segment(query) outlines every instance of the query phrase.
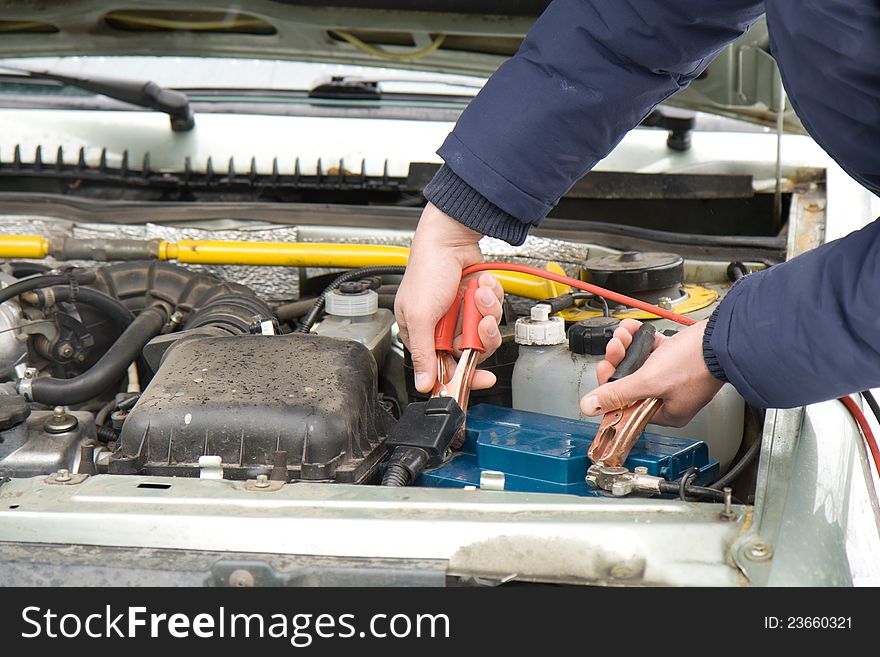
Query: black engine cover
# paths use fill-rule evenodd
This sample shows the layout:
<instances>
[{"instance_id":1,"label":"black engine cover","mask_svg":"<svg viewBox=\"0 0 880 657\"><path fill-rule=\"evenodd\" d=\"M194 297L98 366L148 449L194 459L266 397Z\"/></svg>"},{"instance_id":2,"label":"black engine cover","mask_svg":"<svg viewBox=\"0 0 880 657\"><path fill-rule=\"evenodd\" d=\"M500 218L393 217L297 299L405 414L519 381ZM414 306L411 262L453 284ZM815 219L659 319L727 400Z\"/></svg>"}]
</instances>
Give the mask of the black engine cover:
<instances>
[{"instance_id":1,"label":"black engine cover","mask_svg":"<svg viewBox=\"0 0 880 657\"><path fill-rule=\"evenodd\" d=\"M275 452L286 452L289 479L318 480L359 483L375 475L385 448L380 444L376 364L370 352L359 343L311 335L294 334L277 336L196 337L179 341L165 353L161 366L123 424L118 445L108 464L109 473L184 476L199 476L199 457L216 455L222 458L224 479L245 479L270 473Z\"/></svg>"}]
</instances>

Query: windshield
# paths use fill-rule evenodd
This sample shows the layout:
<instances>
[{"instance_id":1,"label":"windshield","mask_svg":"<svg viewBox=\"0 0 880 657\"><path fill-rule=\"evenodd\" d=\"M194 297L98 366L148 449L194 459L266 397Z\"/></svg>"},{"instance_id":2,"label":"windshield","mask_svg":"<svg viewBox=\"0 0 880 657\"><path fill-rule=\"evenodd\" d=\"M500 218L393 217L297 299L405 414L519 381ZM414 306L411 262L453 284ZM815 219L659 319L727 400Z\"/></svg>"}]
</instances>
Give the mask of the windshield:
<instances>
[{"instance_id":1,"label":"windshield","mask_svg":"<svg viewBox=\"0 0 880 657\"><path fill-rule=\"evenodd\" d=\"M318 84L334 77L374 80L379 82L382 93L469 96L476 94L485 82L485 78L380 67L258 59L133 56L97 57L55 57L21 58L0 60L0 67L4 63L20 68L43 70L74 76L95 75L131 79L151 80L162 86L179 89L308 91ZM0 83L0 93L33 93L43 95L47 93L47 85L22 85L8 79ZM73 91L50 85L51 93L81 95L89 92Z\"/></svg>"}]
</instances>

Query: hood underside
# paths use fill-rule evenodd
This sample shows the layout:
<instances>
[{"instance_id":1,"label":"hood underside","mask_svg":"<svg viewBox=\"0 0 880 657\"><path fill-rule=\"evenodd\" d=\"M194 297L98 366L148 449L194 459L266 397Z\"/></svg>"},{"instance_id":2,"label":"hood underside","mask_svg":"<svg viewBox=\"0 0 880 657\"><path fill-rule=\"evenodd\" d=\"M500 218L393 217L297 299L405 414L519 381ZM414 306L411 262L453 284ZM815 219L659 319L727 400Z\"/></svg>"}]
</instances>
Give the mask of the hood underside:
<instances>
[{"instance_id":1,"label":"hood underside","mask_svg":"<svg viewBox=\"0 0 880 657\"><path fill-rule=\"evenodd\" d=\"M142 0L136 3L101 0L70 0L27 2L11 0L0 3L0 57L131 55L259 58L379 66L487 77L518 48L529 27L548 4L547 0L450 0L440 3L427 0L252 0L238 4L206 0L195 9L181 9L181 3L171 0ZM776 67L768 52L766 26L762 20L748 34L724 50L701 77L668 103L680 107L723 115L772 126L781 88ZM786 129L802 133L803 129L790 109L786 114Z\"/></svg>"}]
</instances>

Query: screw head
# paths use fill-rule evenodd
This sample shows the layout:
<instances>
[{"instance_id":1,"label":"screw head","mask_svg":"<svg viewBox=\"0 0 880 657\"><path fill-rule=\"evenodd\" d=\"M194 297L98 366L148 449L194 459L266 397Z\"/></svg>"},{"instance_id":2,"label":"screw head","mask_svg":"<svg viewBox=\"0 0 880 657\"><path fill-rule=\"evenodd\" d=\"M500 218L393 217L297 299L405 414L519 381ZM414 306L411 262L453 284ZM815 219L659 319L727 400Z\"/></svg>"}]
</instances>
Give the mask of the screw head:
<instances>
[{"instance_id":1,"label":"screw head","mask_svg":"<svg viewBox=\"0 0 880 657\"><path fill-rule=\"evenodd\" d=\"M228 581L230 586L235 587L254 587L255 581L253 574L247 570L239 569L230 573Z\"/></svg>"},{"instance_id":2,"label":"screw head","mask_svg":"<svg viewBox=\"0 0 880 657\"><path fill-rule=\"evenodd\" d=\"M761 541L757 541L748 546L746 553L747 558L754 561L764 561L769 560L772 556L772 550L769 545Z\"/></svg>"},{"instance_id":3,"label":"screw head","mask_svg":"<svg viewBox=\"0 0 880 657\"><path fill-rule=\"evenodd\" d=\"M645 475L643 474L648 474L648 468L644 466L639 466L634 468L634 473Z\"/></svg>"},{"instance_id":4,"label":"screw head","mask_svg":"<svg viewBox=\"0 0 880 657\"><path fill-rule=\"evenodd\" d=\"M59 355L63 358L68 358L72 356L74 352L73 347L69 343L65 343L59 346L58 351Z\"/></svg>"},{"instance_id":5,"label":"screw head","mask_svg":"<svg viewBox=\"0 0 880 657\"><path fill-rule=\"evenodd\" d=\"M54 477L56 481L62 482L71 480L71 476L68 469L59 469L56 473Z\"/></svg>"},{"instance_id":6,"label":"screw head","mask_svg":"<svg viewBox=\"0 0 880 657\"><path fill-rule=\"evenodd\" d=\"M267 488L271 485L266 474L261 474L256 476L256 480L254 486L260 488Z\"/></svg>"}]
</instances>

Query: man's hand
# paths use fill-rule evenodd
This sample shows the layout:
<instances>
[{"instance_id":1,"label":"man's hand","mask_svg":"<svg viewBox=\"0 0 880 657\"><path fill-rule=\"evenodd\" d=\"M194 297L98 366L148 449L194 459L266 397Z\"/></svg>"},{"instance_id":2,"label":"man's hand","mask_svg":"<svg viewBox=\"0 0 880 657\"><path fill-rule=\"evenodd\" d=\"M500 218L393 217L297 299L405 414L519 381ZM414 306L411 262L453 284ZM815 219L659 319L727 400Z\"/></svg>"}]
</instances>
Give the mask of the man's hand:
<instances>
[{"instance_id":1,"label":"man's hand","mask_svg":"<svg viewBox=\"0 0 880 657\"><path fill-rule=\"evenodd\" d=\"M411 353L414 367L416 388L423 393L430 392L436 379L436 360L434 344L434 331L437 323L448 311L460 286L462 270L468 266L481 262L483 258L478 243L481 235L448 216L429 202L423 212L413 239L406 272L396 296L395 311L400 330L400 337ZM475 295L477 307L484 316L479 325L479 334L485 349L484 358L494 352L502 343L498 326L502 313L503 288L491 274L484 272L479 277L480 286ZM495 382L495 376L490 372L478 370L474 376L472 388L479 389L491 387ZM461 343L458 335L453 344Z\"/></svg>"},{"instance_id":2,"label":"man's hand","mask_svg":"<svg viewBox=\"0 0 880 657\"><path fill-rule=\"evenodd\" d=\"M680 427L688 423L700 409L708 403L724 384L710 374L703 360L702 344L705 322L700 322L687 328L670 338L657 334L652 354L641 368L632 374L612 383L607 382L624 355L641 323L632 319L624 319L606 348L605 360L597 366L597 376L600 386L582 398L580 405L585 415L594 416L625 407L641 399L656 397L664 402L652 421L667 426Z\"/></svg>"}]
</instances>

